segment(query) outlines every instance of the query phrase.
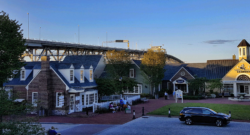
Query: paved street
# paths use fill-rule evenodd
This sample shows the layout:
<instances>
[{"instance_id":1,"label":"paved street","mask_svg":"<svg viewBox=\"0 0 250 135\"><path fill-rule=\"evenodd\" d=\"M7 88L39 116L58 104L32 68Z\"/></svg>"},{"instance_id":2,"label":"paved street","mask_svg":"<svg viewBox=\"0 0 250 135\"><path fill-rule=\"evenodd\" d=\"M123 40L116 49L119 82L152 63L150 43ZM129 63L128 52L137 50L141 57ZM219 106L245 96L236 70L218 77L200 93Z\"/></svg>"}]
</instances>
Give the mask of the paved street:
<instances>
[{"instance_id":1,"label":"paved street","mask_svg":"<svg viewBox=\"0 0 250 135\"><path fill-rule=\"evenodd\" d=\"M226 134L229 135L249 135L250 131L250 123L240 122L232 122L228 125L223 127L217 127L213 124L195 124L190 126L185 124L184 122L180 122L178 118L156 117L150 116L147 118L138 118L122 125L95 124L43 124L43 127L51 127L52 125L58 128L58 132L62 133L62 135L90 135L94 134L97 135L121 135L125 134L134 135L160 135L165 134L172 135L176 134L187 135L215 135L219 134L222 135Z\"/></svg>"},{"instance_id":2,"label":"paved street","mask_svg":"<svg viewBox=\"0 0 250 135\"><path fill-rule=\"evenodd\" d=\"M185 124L184 122L180 122L178 118L155 117L150 117L148 118L139 118L135 120L122 125L116 127L110 128L99 133L97 134L100 135L118 135L122 134L133 135L161 135L165 134L172 135L249 135L250 131L250 123L238 122L233 122L226 126L222 127L217 127L213 124L209 125L205 124L199 125L201 124L195 124L190 126Z\"/></svg>"}]
</instances>

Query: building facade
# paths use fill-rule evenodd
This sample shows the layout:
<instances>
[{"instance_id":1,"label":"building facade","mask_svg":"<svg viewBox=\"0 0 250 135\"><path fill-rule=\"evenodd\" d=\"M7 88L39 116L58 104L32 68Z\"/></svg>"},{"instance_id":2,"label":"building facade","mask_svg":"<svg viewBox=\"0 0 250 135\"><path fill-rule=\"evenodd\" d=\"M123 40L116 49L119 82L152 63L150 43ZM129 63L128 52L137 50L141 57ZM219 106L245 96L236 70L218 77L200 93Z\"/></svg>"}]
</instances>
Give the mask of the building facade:
<instances>
[{"instance_id":1,"label":"building facade","mask_svg":"<svg viewBox=\"0 0 250 135\"><path fill-rule=\"evenodd\" d=\"M25 66L21 68L19 75L14 78L10 78L8 82L3 84L7 91L13 90L11 91L18 93L19 97L19 100L26 100L31 103L37 108L37 110L41 108L45 109L46 115L64 115L75 112L80 112L83 108L90 107L95 103L98 102L98 91L96 88L97 85L93 77L99 77L104 70L105 64L103 56L99 55L85 55L83 56L68 56L61 62L54 61L50 61L48 56L42 57L41 62L26 62Z\"/></svg>"}]
</instances>

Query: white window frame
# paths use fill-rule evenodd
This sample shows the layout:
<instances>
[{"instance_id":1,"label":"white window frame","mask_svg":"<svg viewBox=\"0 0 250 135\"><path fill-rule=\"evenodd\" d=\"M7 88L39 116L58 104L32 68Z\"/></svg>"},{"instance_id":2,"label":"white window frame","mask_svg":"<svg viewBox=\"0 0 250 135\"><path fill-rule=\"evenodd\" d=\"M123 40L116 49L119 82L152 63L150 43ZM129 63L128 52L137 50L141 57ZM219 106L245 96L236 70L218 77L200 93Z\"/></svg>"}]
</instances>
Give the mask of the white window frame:
<instances>
[{"instance_id":1,"label":"white window frame","mask_svg":"<svg viewBox=\"0 0 250 135\"><path fill-rule=\"evenodd\" d=\"M58 101L59 99L58 94L61 93L62 97L63 95L64 97L63 92L56 92L56 108L61 108L63 107L59 105Z\"/></svg>"},{"instance_id":2,"label":"white window frame","mask_svg":"<svg viewBox=\"0 0 250 135\"><path fill-rule=\"evenodd\" d=\"M26 71L25 70L21 70L21 74L20 72L21 76L20 75L21 80L25 80L25 76L26 72L25 74Z\"/></svg>"},{"instance_id":3,"label":"white window frame","mask_svg":"<svg viewBox=\"0 0 250 135\"><path fill-rule=\"evenodd\" d=\"M89 71L89 78L90 82L93 82L93 70L91 68ZM92 71L92 75L91 73Z\"/></svg>"},{"instance_id":4,"label":"white window frame","mask_svg":"<svg viewBox=\"0 0 250 135\"><path fill-rule=\"evenodd\" d=\"M133 88L134 90L132 91L127 90L129 89L125 90L124 89L124 94L141 94L142 93L142 84L137 84L138 89L138 93L135 93L135 87ZM140 87L141 89L139 89Z\"/></svg>"},{"instance_id":5,"label":"white window frame","mask_svg":"<svg viewBox=\"0 0 250 135\"><path fill-rule=\"evenodd\" d=\"M83 83L84 81L84 70L80 70L80 82Z\"/></svg>"},{"instance_id":6,"label":"white window frame","mask_svg":"<svg viewBox=\"0 0 250 135\"><path fill-rule=\"evenodd\" d=\"M135 73L133 68L131 68L129 72L129 76L130 78L134 78L135 74L133 73ZM131 70L133 74L133 76L131 76L131 75Z\"/></svg>"},{"instance_id":7,"label":"white window frame","mask_svg":"<svg viewBox=\"0 0 250 135\"><path fill-rule=\"evenodd\" d=\"M74 70L70 69L70 79L69 77L70 83L72 83L74 82ZM71 79L72 76L72 81ZM72 71L72 72L71 73L71 71Z\"/></svg>"},{"instance_id":8,"label":"white window frame","mask_svg":"<svg viewBox=\"0 0 250 135\"><path fill-rule=\"evenodd\" d=\"M35 106L36 108L37 104L38 103L34 103L38 101L38 92L32 92L32 102L33 106ZM37 101L34 101L34 94L37 93Z\"/></svg>"}]
</instances>

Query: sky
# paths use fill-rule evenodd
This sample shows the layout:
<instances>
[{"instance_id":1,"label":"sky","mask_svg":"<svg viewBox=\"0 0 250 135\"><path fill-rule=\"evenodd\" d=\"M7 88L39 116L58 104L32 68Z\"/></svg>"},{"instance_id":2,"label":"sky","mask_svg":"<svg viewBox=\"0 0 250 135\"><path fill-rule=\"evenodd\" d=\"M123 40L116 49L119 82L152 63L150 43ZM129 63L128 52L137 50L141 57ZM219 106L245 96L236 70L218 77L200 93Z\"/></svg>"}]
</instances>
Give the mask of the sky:
<instances>
[{"instance_id":1,"label":"sky","mask_svg":"<svg viewBox=\"0 0 250 135\"><path fill-rule=\"evenodd\" d=\"M237 46L243 38L250 42L250 29L249 25L250 19L250 0L0 0L0 11L2 10L9 14L10 18L19 21L22 25L24 38L28 38L28 24L29 26L29 38L52 40L66 42L78 42L78 30L80 30L79 39L81 43L96 45L102 45L103 41L125 40L129 40L131 49L146 49L150 48L150 44L154 46L163 46L167 53L176 57L187 63L207 62L207 60L224 59L231 59L234 53L238 59L238 51ZM127 48L127 43L117 43L115 44L109 44L107 46ZM28 17L27 13L29 13L29 22Z\"/></svg>"}]
</instances>

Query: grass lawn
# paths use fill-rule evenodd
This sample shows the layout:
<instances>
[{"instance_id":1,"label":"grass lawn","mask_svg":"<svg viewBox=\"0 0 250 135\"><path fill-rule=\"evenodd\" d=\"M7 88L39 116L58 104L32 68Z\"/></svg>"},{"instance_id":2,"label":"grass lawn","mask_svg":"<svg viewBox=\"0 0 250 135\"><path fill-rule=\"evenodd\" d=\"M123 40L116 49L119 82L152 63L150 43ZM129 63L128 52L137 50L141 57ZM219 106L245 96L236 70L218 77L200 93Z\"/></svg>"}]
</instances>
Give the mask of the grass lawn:
<instances>
[{"instance_id":1,"label":"grass lawn","mask_svg":"<svg viewBox=\"0 0 250 135\"><path fill-rule=\"evenodd\" d=\"M250 107L249 105L245 105L227 104L218 104L200 103L182 103L184 104L178 103L179 104L174 103L169 105L168 105L158 109L147 114L156 115L168 115L168 111L170 107L171 111L171 116L179 116L180 111L185 107L206 107L214 110L214 111L228 114L230 110L231 112L231 117L232 119L245 120L250 120Z\"/></svg>"}]
</instances>

